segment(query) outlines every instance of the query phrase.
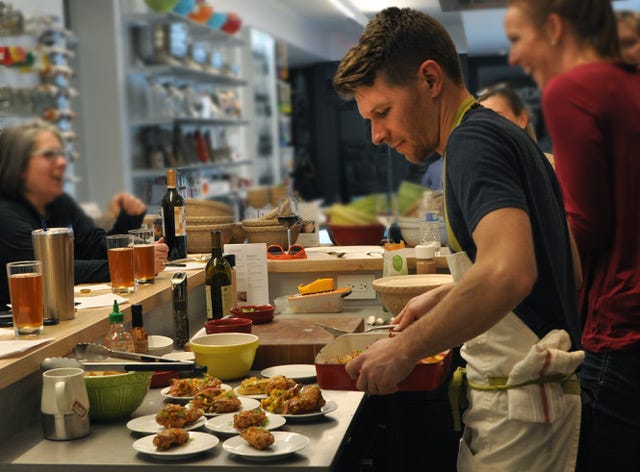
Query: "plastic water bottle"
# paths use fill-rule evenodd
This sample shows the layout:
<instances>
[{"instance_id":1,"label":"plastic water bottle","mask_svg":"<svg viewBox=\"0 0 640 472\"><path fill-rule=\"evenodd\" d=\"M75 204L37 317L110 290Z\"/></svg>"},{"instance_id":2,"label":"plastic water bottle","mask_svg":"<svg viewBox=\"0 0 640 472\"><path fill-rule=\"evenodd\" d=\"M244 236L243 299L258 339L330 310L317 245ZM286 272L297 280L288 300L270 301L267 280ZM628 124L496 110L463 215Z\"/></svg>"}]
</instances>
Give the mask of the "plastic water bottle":
<instances>
[{"instance_id":1,"label":"plastic water bottle","mask_svg":"<svg viewBox=\"0 0 640 472\"><path fill-rule=\"evenodd\" d=\"M435 255L439 255L441 245L440 228L440 217L439 212L437 209L437 204L434 199L432 191L424 191L421 208L421 218L422 218L420 234L420 245L429 247L433 247Z\"/></svg>"}]
</instances>

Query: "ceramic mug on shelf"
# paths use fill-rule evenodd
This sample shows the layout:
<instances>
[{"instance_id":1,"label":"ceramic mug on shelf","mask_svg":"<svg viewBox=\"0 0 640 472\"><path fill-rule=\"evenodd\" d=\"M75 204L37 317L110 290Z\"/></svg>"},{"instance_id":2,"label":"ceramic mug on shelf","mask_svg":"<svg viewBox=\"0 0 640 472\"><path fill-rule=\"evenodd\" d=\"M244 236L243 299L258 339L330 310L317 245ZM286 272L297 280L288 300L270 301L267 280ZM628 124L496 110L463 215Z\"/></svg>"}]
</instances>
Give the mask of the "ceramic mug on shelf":
<instances>
[{"instance_id":1,"label":"ceramic mug on shelf","mask_svg":"<svg viewBox=\"0 0 640 472\"><path fill-rule=\"evenodd\" d=\"M55 440L67 440L79 438L88 435L90 431L89 412L89 400L84 378L84 370L77 368L57 368L48 370L43 373L43 382L41 404L41 412L44 435L46 439Z\"/></svg>"}]
</instances>

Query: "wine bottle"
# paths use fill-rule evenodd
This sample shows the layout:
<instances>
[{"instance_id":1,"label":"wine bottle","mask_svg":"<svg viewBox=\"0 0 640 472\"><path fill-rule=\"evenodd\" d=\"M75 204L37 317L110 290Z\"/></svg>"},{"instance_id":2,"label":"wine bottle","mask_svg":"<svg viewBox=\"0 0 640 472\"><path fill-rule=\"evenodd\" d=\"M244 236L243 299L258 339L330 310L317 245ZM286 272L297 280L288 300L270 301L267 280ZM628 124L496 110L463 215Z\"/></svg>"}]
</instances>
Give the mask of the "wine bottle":
<instances>
[{"instance_id":1,"label":"wine bottle","mask_svg":"<svg viewBox=\"0 0 640 472\"><path fill-rule=\"evenodd\" d=\"M211 257L207 263L205 271L207 314L207 319L219 319L229 314L232 307L232 300L233 292L231 268L229 264L223 255L220 231L211 231L212 249Z\"/></svg>"},{"instance_id":2,"label":"wine bottle","mask_svg":"<svg viewBox=\"0 0 640 472\"><path fill-rule=\"evenodd\" d=\"M174 169L167 169L166 175L167 181L167 191L162 199L161 208L163 231L164 239L169 248L168 259L172 260L185 258L187 254L186 223L185 203L183 198L176 189L176 173Z\"/></svg>"}]
</instances>

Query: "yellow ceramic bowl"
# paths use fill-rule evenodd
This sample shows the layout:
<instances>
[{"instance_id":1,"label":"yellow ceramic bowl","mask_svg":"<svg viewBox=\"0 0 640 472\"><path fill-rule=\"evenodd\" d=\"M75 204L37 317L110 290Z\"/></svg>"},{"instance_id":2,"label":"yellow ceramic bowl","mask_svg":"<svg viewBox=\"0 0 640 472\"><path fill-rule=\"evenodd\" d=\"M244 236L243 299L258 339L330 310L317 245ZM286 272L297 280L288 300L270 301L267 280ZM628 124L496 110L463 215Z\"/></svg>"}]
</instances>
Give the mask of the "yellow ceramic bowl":
<instances>
[{"instance_id":1,"label":"yellow ceramic bowl","mask_svg":"<svg viewBox=\"0 0 640 472\"><path fill-rule=\"evenodd\" d=\"M195 355L196 363L207 367L207 373L222 380L230 380L240 378L246 375L252 366L259 343L258 336L246 333L216 333L193 338L190 342L190 349Z\"/></svg>"}]
</instances>

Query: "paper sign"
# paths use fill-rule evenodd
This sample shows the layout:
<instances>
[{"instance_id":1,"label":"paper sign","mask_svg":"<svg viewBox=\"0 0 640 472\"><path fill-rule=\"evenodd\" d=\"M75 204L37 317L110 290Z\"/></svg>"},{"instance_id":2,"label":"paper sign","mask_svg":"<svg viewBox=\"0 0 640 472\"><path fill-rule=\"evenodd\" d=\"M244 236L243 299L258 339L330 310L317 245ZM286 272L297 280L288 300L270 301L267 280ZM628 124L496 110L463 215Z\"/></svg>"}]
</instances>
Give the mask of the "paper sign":
<instances>
[{"instance_id":1,"label":"paper sign","mask_svg":"<svg viewBox=\"0 0 640 472\"><path fill-rule=\"evenodd\" d=\"M254 305L269 304L268 267L267 268L266 243L248 243L246 244L224 244L224 254L234 254L236 259L236 265L235 265L237 284L237 296L239 305Z\"/></svg>"}]
</instances>

